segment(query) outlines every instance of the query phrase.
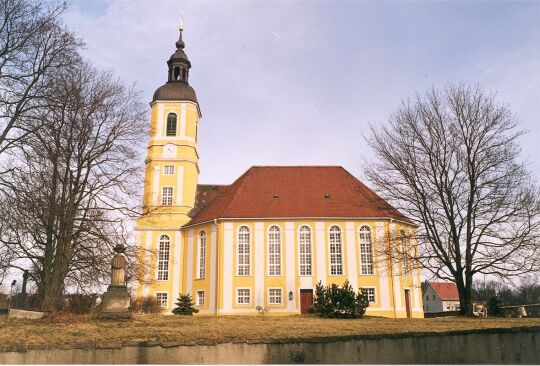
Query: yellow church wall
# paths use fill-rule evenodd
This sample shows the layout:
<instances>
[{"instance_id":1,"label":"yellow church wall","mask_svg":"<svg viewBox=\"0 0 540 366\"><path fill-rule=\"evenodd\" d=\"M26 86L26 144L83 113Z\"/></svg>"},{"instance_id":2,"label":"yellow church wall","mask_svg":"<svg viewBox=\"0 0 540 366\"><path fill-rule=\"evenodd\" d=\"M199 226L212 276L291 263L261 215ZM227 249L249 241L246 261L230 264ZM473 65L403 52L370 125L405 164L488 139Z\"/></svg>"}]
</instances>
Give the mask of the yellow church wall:
<instances>
[{"instance_id":1,"label":"yellow church wall","mask_svg":"<svg viewBox=\"0 0 540 366\"><path fill-rule=\"evenodd\" d=\"M217 304L218 312L222 314L253 314L257 305L269 308L272 315L281 315L299 313L300 288L315 288L318 281L322 279L324 284L342 284L348 279L356 290L362 287L371 287L375 289L376 300L368 310L368 314L384 316L407 316L404 309L404 288L413 288L411 279L396 279L393 274L390 262L379 264L378 243L377 237L381 235L384 243L390 226L386 221L346 220L293 221L289 220L239 220L230 222L224 219L219 225L220 244L224 241L224 223L230 224L230 248L232 252L229 259L231 268L228 273L230 277L230 287L223 287L223 280L226 275L223 270L225 266L223 245L218 247L218 295ZM329 228L336 223L342 230L342 250L343 276L329 276ZM359 246L358 231L364 225L369 225L372 231L372 239L374 254L374 275L362 275ZM310 227L312 235L312 276L299 276L299 243L298 230L303 225ZM279 226L281 235L281 275L271 277L268 273L268 231L272 225ZM237 276L237 259L238 231L241 226L247 226L250 230L250 276ZM324 268L319 268L317 256L317 228L322 229L324 242ZM248 288L251 292L251 301L249 305L236 304L236 289ZM278 305L270 305L268 299L269 288L282 288L282 303ZM353 253L357 276L349 275L349 253ZM413 316L419 316L415 309L422 308L416 299L421 297L411 296L411 308ZM288 295L291 287L286 278L293 278L293 306L289 306ZM262 272L262 287L257 291L256 277L261 275L255 271ZM381 291L386 291L387 303L382 307ZM256 242L263 242L262 255L256 253L262 249L256 249ZM229 311L224 307L225 299L228 295L230 306ZM294 243L291 250L286 247L290 242ZM394 293L394 284L399 293ZM394 310L395 305L403 308ZM292 269L292 274L286 273Z\"/></svg>"}]
</instances>

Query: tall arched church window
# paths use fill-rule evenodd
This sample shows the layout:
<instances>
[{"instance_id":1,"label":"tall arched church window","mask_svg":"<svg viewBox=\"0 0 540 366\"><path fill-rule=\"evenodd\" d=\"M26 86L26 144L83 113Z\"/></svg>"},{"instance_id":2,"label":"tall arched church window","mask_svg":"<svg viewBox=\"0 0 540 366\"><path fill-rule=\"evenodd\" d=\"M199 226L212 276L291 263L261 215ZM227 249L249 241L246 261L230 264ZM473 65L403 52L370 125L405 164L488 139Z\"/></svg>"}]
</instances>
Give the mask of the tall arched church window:
<instances>
[{"instance_id":1,"label":"tall arched church window","mask_svg":"<svg viewBox=\"0 0 540 366\"><path fill-rule=\"evenodd\" d=\"M205 278L206 270L206 235L205 231L201 231L199 234L199 263L198 278L203 279L201 278Z\"/></svg>"},{"instance_id":2,"label":"tall arched church window","mask_svg":"<svg viewBox=\"0 0 540 366\"><path fill-rule=\"evenodd\" d=\"M338 225L334 225L330 228L329 235L329 239L330 261L330 275L343 275L342 250L342 239L341 230Z\"/></svg>"},{"instance_id":3,"label":"tall arched church window","mask_svg":"<svg viewBox=\"0 0 540 366\"><path fill-rule=\"evenodd\" d=\"M157 279L161 281L165 281L169 279L169 266L170 244L170 237L167 235L161 235L159 239L158 246L158 262Z\"/></svg>"},{"instance_id":4,"label":"tall arched church window","mask_svg":"<svg viewBox=\"0 0 540 366\"><path fill-rule=\"evenodd\" d=\"M271 276L281 276L281 233L279 227L274 225L270 227L268 234L268 274Z\"/></svg>"},{"instance_id":5,"label":"tall arched church window","mask_svg":"<svg viewBox=\"0 0 540 366\"><path fill-rule=\"evenodd\" d=\"M167 117L166 130L166 136L176 136L177 126L177 115L174 113L169 113Z\"/></svg>"},{"instance_id":6,"label":"tall arched church window","mask_svg":"<svg viewBox=\"0 0 540 366\"><path fill-rule=\"evenodd\" d=\"M312 257L311 252L312 244L311 231L308 226L301 226L299 230L299 268L301 276L312 276Z\"/></svg>"},{"instance_id":7,"label":"tall arched church window","mask_svg":"<svg viewBox=\"0 0 540 366\"><path fill-rule=\"evenodd\" d=\"M368 226L362 226L359 231L360 258L361 262L361 275L374 275L373 258L373 250L371 230Z\"/></svg>"},{"instance_id":8,"label":"tall arched church window","mask_svg":"<svg viewBox=\"0 0 540 366\"><path fill-rule=\"evenodd\" d=\"M249 227L245 226L241 226L238 231L237 244L237 276L250 276L250 231Z\"/></svg>"}]
</instances>

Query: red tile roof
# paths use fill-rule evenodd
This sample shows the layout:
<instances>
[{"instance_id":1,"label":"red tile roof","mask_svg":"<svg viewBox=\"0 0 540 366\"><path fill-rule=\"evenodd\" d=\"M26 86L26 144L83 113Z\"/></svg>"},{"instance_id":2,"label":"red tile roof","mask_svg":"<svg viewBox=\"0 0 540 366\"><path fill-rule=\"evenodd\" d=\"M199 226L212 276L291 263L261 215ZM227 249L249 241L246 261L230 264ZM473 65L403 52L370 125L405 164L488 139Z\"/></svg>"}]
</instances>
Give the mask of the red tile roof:
<instances>
[{"instance_id":1,"label":"red tile roof","mask_svg":"<svg viewBox=\"0 0 540 366\"><path fill-rule=\"evenodd\" d=\"M429 284L435 292L440 299L445 301L452 300L459 300L459 296L457 287L455 283L443 282L429 282Z\"/></svg>"},{"instance_id":2,"label":"red tile roof","mask_svg":"<svg viewBox=\"0 0 540 366\"><path fill-rule=\"evenodd\" d=\"M208 221L217 218L389 218L399 219L408 223L412 222L343 168L336 166L254 166L249 169L232 184L228 186L219 186L215 195L205 204L198 204L191 213L192 219L185 225L191 225Z\"/></svg>"}]
</instances>

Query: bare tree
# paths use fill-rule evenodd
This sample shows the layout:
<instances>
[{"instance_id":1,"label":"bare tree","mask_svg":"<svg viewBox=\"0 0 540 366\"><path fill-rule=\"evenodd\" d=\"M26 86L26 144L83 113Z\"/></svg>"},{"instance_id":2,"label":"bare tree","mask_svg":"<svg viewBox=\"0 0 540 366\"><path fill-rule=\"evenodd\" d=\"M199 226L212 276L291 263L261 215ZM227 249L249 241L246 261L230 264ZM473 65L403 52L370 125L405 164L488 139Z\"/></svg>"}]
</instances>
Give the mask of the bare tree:
<instances>
[{"instance_id":1,"label":"bare tree","mask_svg":"<svg viewBox=\"0 0 540 366\"><path fill-rule=\"evenodd\" d=\"M0 0L0 154L12 147L25 136L40 125L35 123L29 124L27 116L35 109L42 107L48 88L49 78L60 70L70 67L78 58L77 51L81 44L70 32L64 29L58 19L65 9L65 4L55 4L21 0Z\"/></svg>"},{"instance_id":2,"label":"bare tree","mask_svg":"<svg viewBox=\"0 0 540 366\"><path fill-rule=\"evenodd\" d=\"M441 91L435 89L411 101L404 101L390 119L388 124L380 128L372 127L368 142L378 158L377 162L367 165L365 170L368 178L385 198L408 214L419 226L417 236L420 252L417 258L423 267L437 277L455 282L458 288L462 314L471 314L471 290L475 273L504 277L520 275L539 269L540 194L524 164L519 161L518 138L524 133L518 129L518 122L507 106L496 103L494 96L474 87L462 85L450 85Z\"/></svg>"},{"instance_id":3,"label":"bare tree","mask_svg":"<svg viewBox=\"0 0 540 366\"><path fill-rule=\"evenodd\" d=\"M18 259L32 264L31 276L37 285L44 309L53 309L58 306L66 286L75 285L81 289L89 289L107 277L110 271L111 247L120 242L127 242L129 219L137 214L136 209L140 201L139 190L142 180L140 153L145 134L145 109L133 88L126 88L109 73L98 71L82 62L76 68L66 69L56 74L47 91L47 104L32 113L25 122L30 125L39 123L41 127L25 137L23 147L17 154L17 162L9 172L0 176L0 184L5 192L4 229L0 240Z\"/></svg>"}]
</instances>

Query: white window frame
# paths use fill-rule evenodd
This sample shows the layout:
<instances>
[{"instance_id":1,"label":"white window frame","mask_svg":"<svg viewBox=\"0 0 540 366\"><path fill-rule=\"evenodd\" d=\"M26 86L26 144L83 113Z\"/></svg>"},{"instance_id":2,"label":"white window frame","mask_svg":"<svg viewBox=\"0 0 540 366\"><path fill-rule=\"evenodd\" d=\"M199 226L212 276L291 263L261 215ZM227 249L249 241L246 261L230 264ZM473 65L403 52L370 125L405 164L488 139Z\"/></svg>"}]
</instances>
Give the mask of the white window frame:
<instances>
[{"instance_id":1,"label":"white window frame","mask_svg":"<svg viewBox=\"0 0 540 366\"><path fill-rule=\"evenodd\" d=\"M197 279L204 279L206 276L206 258L207 240L207 236L205 230L201 230L199 233L197 241L198 241L198 251L197 274Z\"/></svg>"},{"instance_id":2,"label":"white window frame","mask_svg":"<svg viewBox=\"0 0 540 366\"><path fill-rule=\"evenodd\" d=\"M179 126L178 119L178 114L174 112L168 112L165 118L165 127L164 136L167 137L174 137L178 136L178 124ZM170 135L166 132L168 132L168 123L169 115L170 115L173 114L175 115L175 125L174 134L172 135Z\"/></svg>"},{"instance_id":3,"label":"white window frame","mask_svg":"<svg viewBox=\"0 0 540 366\"><path fill-rule=\"evenodd\" d=\"M168 292L162 291L157 291L159 292L155 292L154 294L156 301L160 307L167 309L169 305L169 301ZM162 300L161 302L158 298L158 295L165 295L165 306L162 305Z\"/></svg>"},{"instance_id":4,"label":"white window frame","mask_svg":"<svg viewBox=\"0 0 540 366\"><path fill-rule=\"evenodd\" d=\"M329 266L329 272L330 276L344 276L343 259L343 230L338 224L334 224L329 227L328 232L328 236ZM333 244L332 236L333 232L332 229L337 227L339 235L339 242ZM339 244L339 252L333 252L333 245L336 245Z\"/></svg>"},{"instance_id":5,"label":"white window frame","mask_svg":"<svg viewBox=\"0 0 540 366\"><path fill-rule=\"evenodd\" d=\"M370 276L375 275L375 271L373 249L373 232L372 228L368 225L362 225L358 231L359 243L361 275Z\"/></svg>"},{"instance_id":6,"label":"white window frame","mask_svg":"<svg viewBox=\"0 0 540 366\"><path fill-rule=\"evenodd\" d=\"M157 248L157 256L156 277L157 281L169 281L170 254L170 250L172 242L171 237L166 234L161 234L158 239ZM162 249L162 244L167 246L167 249Z\"/></svg>"},{"instance_id":7,"label":"white window frame","mask_svg":"<svg viewBox=\"0 0 540 366\"><path fill-rule=\"evenodd\" d=\"M251 295L252 293L251 288L247 287L237 287L235 293L236 301L236 305L239 306L247 306L251 305ZM248 303L241 303L237 300L239 300L239 293L240 291L244 291L246 290L248 291L249 301ZM243 297L245 297L244 295Z\"/></svg>"},{"instance_id":8,"label":"white window frame","mask_svg":"<svg viewBox=\"0 0 540 366\"><path fill-rule=\"evenodd\" d=\"M204 307L205 305L205 291L203 290L197 290L196 293L196 306L199 307ZM201 300L202 298L202 302L201 304ZM201 295L202 293L202 297Z\"/></svg>"},{"instance_id":9,"label":"white window frame","mask_svg":"<svg viewBox=\"0 0 540 366\"><path fill-rule=\"evenodd\" d=\"M308 277L313 275L313 270L312 266L313 258L313 232L310 226L306 225L301 225L298 229L298 264L299 276L304 276ZM306 244L302 238L302 228L306 228L309 235L309 242ZM304 250L307 245L308 247L308 251Z\"/></svg>"},{"instance_id":10,"label":"white window frame","mask_svg":"<svg viewBox=\"0 0 540 366\"><path fill-rule=\"evenodd\" d=\"M173 204L174 191L174 187L170 186L164 186L162 187L161 198L161 202L162 206L172 206ZM165 193L167 189L167 192L170 188L170 195L168 194L166 195Z\"/></svg>"},{"instance_id":11,"label":"white window frame","mask_svg":"<svg viewBox=\"0 0 540 366\"><path fill-rule=\"evenodd\" d=\"M271 305L283 305L283 288L281 287L271 287L269 288L268 289L268 304ZM271 291L280 291L280 293L279 302L272 302L272 298L274 298L276 297L271 295Z\"/></svg>"},{"instance_id":12,"label":"white window frame","mask_svg":"<svg viewBox=\"0 0 540 366\"><path fill-rule=\"evenodd\" d=\"M163 175L165 175L169 176L174 175L175 171L175 166L173 165L164 165L163 170Z\"/></svg>"},{"instance_id":13,"label":"white window frame","mask_svg":"<svg viewBox=\"0 0 540 366\"><path fill-rule=\"evenodd\" d=\"M250 227L246 225L242 225L237 229L236 244L236 268L237 266L236 275L239 276L246 277L251 276L251 251L252 231ZM246 228L248 237L247 243L244 241L241 242L241 234L245 235L246 232L241 231L244 228ZM242 258L242 263L240 263Z\"/></svg>"},{"instance_id":14,"label":"white window frame","mask_svg":"<svg viewBox=\"0 0 540 366\"><path fill-rule=\"evenodd\" d=\"M267 237L267 272L268 276L282 276L282 232L281 228L277 225L272 225L268 228ZM277 238L275 237L276 233L277 229ZM277 243L275 242L277 239Z\"/></svg>"},{"instance_id":15,"label":"white window frame","mask_svg":"<svg viewBox=\"0 0 540 366\"><path fill-rule=\"evenodd\" d=\"M376 287L372 286L364 286L360 287L360 289L363 293L363 290L373 290L373 301L369 300L369 297L370 295L366 293L365 295L368 297L369 304L376 304L377 302L377 292Z\"/></svg>"}]
</instances>

